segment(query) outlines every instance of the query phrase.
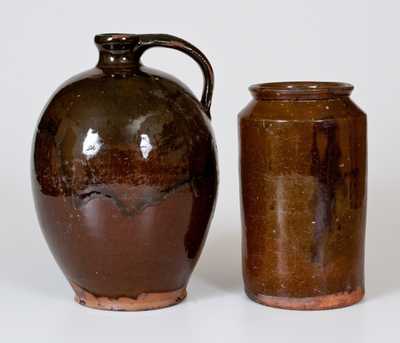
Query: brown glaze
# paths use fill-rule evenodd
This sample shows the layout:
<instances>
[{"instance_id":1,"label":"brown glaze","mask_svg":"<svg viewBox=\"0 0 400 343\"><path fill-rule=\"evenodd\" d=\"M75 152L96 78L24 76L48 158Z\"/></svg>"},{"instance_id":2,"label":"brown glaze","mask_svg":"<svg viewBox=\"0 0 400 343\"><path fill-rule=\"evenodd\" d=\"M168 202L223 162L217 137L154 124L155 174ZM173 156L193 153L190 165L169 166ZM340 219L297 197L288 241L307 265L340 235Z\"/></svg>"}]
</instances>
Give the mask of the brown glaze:
<instances>
[{"instance_id":1,"label":"brown glaze","mask_svg":"<svg viewBox=\"0 0 400 343\"><path fill-rule=\"evenodd\" d=\"M69 80L58 89L44 110L38 125L33 145L32 182L36 208L42 230L54 256L70 283L74 285L78 299L84 298L87 305L92 307L123 310L151 309L171 305L184 298L186 285L203 246L214 207L217 185L216 150L210 122L210 108L213 84L213 74L210 64L200 51L185 41L169 35L152 35L105 34L96 36L95 40L101 54L97 67ZM161 46L177 49L191 56L200 66L206 79L201 104L185 86L171 76L143 66L139 58L147 48Z\"/></svg>"},{"instance_id":2,"label":"brown glaze","mask_svg":"<svg viewBox=\"0 0 400 343\"><path fill-rule=\"evenodd\" d=\"M254 98L239 116L241 148L240 155L242 199L243 249L243 269L246 291L250 298L266 305L292 309L323 309L347 306L359 301L364 293L364 247L366 204L366 116L349 98L353 86L340 83L301 82L258 84L250 88Z\"/></svg>"}]
</instances>

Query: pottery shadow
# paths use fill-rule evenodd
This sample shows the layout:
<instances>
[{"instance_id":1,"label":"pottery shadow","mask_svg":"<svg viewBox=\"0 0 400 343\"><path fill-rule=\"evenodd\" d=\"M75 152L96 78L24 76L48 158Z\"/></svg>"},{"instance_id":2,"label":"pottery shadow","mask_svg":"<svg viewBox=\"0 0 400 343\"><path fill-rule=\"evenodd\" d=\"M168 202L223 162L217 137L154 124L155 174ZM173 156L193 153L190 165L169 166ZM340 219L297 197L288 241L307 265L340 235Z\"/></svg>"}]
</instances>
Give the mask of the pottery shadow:
<instances>
[{"instance_id":1,"label":"pottery shadow","mask_svg":"<svg viewBox=\"0 0 400 343\"><path fill-rule=\"evenodd\" d=\"M221 290L225 292L231 293L239 291L243 288L241 261L241 234L239 228L235 227L228 230L226 229L209 236L197 267L194 273L195 284L193 286L194 296L205 297L220 294L216 290Z\"/></svg>"},{"instance_id":2,"label":"pottery shadow","mask_svg":"<svg viewBox=\"0 0 400 343\"><path fill-rule=\"evenodd\" d=\"M366 298L372 299L395 293L400 293L400 273L397 272L400 259L400 233L397 216L398 208L398 196L400 189L393 187L383 187L371 189L369 193L368 214L366 237L366 266L365 270L366 278Z\"/></svg>"},{"instance_id":3,"label":"pottery shadow","mask_svg":"<svg viewBox=\"0 0 400 343\"><path fill-rule=\"evenodd\" d=\"M2 272L0 278L1 287L7 288L10 290L21 291L28 294L33 293L37 295L53 298L53 299L72 298L73 294L68 284L53 258L43 238L40 237L40 232L34 230L21 238L16 236L9 237L7 245L3 247L2 252L8 258L2 261Z\"/></svg>"}]
</instances>

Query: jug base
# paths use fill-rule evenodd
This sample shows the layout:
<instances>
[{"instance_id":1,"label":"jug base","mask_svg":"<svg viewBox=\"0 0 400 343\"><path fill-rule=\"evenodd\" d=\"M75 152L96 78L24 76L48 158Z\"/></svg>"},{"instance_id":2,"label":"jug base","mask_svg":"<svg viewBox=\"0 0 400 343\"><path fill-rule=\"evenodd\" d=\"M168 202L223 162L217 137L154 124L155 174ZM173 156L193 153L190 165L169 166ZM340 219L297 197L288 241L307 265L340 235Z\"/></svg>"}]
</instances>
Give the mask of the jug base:
<instances>
[{"instance_id":1,"label":"jug base","mask_svg":"<svg viewBox=\"0 0 400 343\"><path fill-rule=\"evenodd\" d=\"M355 290L350 292L343 292L320 296L300 298L283 297L275 296L271 296L260 294L255 295L246 290L248 297L252 300L266 306L284 309L295 310L325 310L346 307L358 303L364 296L364 290L360 287Z\"/></svg>"},{"instance_id":2,"label":"jug base","mask_svg":"<svg viewBox=\"0 0 400 343\"><path fill-rule=\"evenodd\" d=\"M155 293L143 293L135 298L124 297L116 298L112 298L101 296L96 296L76 285L72 283L71 284L76 294L74 299L78 304L96 309L115 311L141 311L158 309L175 305L184 300L187 294L185 287L174 291Z\"/></svg>"}]
</instances>

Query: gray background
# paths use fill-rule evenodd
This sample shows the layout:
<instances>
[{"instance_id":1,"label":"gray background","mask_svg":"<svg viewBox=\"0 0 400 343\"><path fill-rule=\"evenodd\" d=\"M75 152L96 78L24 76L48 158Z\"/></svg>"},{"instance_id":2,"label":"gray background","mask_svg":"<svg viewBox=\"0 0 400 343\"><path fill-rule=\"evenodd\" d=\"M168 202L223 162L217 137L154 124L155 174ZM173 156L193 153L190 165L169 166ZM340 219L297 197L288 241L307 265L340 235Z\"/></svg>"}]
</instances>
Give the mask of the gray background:
<instances>
[{"instance_id":1,"label":"gray background","mask_svg":"<svg viewBox=\"0 0 400 343\"><path fill-rule=\"evenodd\" d=\"M286 342L293 338L300 342L375 342L379 340L398 341L398 311L400 304L399 248L400 238L398 222L399 200L399 93L399 1L294 0L290 1L100 1L5 1L0 2L0 97L1 213L0 235L0 341L5 342L45 342L116 341L233 342L256 341ZM97 60L97 52L92 40L95 32L168 33L185 38L200 48L212 62L217 79L212 108L213 122L219 150L220 186L218 203L207 243L190 283L188 300L178 306L158 311L135 313L115 313L90 310L72 303L73 294L51 256L42 236L34 213L29 180L30 147L35 124L44 105L55 88L69 77L93 66ZM251 302L243 295L240 262L240 218L237 163L237 114L251 98L246 88L252 83L285 80L315 80L346 81L356 85L353 98L369 115L369 202L367 245L367 296L364 302L351 308L321 312L298 312L270 309ZM144 56L145 64L168 72L178 77L199 94L202 84L201 73L193 61L180 53L164 49L153 49Z\"/></svg>"}]
</instances>

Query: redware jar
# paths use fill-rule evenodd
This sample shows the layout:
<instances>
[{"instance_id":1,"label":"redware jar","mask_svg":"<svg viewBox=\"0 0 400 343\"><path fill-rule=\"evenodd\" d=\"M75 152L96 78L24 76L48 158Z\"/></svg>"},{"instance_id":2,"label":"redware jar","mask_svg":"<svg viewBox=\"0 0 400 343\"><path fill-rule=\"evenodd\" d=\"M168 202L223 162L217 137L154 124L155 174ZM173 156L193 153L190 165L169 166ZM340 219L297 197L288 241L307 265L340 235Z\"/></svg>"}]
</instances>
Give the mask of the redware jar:
<instances>
[{"instance_id":1,"label":"redware jar","mask_svg":"<svg viewBox=\"0 0 400 343\"><path fill-rule=\"evenodd\" d=\"M243 270L246 291L250 298L262 304L277 307L308 310L341 307L353 304L361 300L364 294L364 246L366 207L366 177L367 165L366 116L349 97L353 87L349 84L329 82L284 82L254 85L250 89L254 98L239 115L240 135L240 156L242 199L243 245Z\"/></svg>"}]
</instances>

